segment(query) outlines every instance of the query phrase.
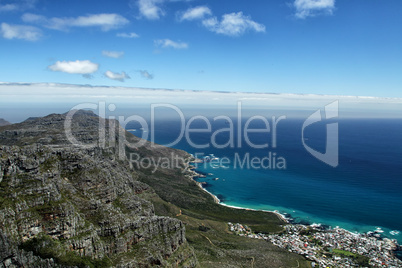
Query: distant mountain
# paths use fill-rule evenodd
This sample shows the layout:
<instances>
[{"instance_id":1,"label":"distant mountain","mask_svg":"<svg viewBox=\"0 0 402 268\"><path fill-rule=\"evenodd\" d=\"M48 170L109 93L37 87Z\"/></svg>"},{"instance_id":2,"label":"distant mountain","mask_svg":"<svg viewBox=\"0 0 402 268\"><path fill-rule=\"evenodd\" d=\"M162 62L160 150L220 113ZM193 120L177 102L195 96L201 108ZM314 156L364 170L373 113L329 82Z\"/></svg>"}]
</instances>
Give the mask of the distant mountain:
<instances>
[{"instance_id":1,"label":"distant mountain","mask_svg":"<svg viewBox=\"0 0 402 268\"><path fill-rule=\"evenodd\" d=\"M2 118L0 118L0 126L4 126L11 125L11 123Z\"/></svg>"},{"instance_id":2,"label":"distant mountain","mask_svg":"<svg viewBox=\"0 0 402 268\"><path fill-rule=\"evenodd\" d=\"M29 121L33 121L38 119L39 118L41 117L30 117L28 118L23 122Z\"/></svg>"}]
</instances>

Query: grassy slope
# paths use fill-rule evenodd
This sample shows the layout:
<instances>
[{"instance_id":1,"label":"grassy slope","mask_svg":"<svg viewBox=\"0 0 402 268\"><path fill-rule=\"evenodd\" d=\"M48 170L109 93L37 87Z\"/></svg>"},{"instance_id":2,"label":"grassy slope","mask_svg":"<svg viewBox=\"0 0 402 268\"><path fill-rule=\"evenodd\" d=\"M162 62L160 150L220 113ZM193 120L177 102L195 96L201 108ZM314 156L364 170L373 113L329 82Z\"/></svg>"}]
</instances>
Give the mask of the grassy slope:
<instances>
[{"instance_id":1,"label":"grassy slope","mask_svg":"<svg viewBox=\"0 0 402 268\"><path fill-rule=\"evenodd\" d=\"M202 190L190 179L185 179L179 174L146 173L139 179L148 184L155 190L156 194L144 193L141 197L152 201L155 207L156 214L175 217L183 221L186 226L186 237L189 243L194 249L201 267L311 267L310 263L301 256L280 249L265 241L237 236L229 231L227 221L249 225L254 231L271 232L279 232L283 223L275 214L271 213L235 209L226 207L216 204L211 196ZM201 228L208 231L201 231L200 226L208 228Z\"/></svg>"}]
</instances>

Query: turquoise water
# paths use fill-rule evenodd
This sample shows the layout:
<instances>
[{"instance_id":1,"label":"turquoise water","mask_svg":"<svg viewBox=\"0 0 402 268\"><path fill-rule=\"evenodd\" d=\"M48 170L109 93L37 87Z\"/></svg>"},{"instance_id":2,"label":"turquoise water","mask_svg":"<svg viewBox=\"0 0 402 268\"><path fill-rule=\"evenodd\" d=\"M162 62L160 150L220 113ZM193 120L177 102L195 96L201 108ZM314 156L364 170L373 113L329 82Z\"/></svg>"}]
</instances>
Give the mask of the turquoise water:
<instances>
[{"instance_id":1,"label":"turquoise water","mask_svg":"<svg viewBox=\"0 0 402 268\"><path fill-rule=\"evenodd\" d=\"M255 144L270 143L270 148L255 149L248 146L242 135L242 147L237 146L237 130L234 136L235 146L221 149L212 146L200 149L195 148L184 138L178 143L172 146L194 154L213 154L221 160L225 158L226 162L222 164L217 161L198 165L197 169L211 175L198 180L207 182L206 189L215 195L225 204L239 207L283 212L295 222L304 223L319 223L333 227L338 226L351 231L362 232L373 231L380 228L384 231L383 235L402 242L402 234L393 231L402 231L402 120L394 119L347 119L339 120L339 165L335 168L327 165L310 155L303 146L301 138L301 131L304 120L298 119L288 119L278 123L276 148L272 148L272 135L265 133L251 133L248 138ZM153 131L156 143L167 144L177 139L180 126L176 120L165 119L155 123L156 127ZM324 152L326 128L325 123L317 123L305 132L305 142L314 149ZM238 159L243 160L247 153L250 158L256 157L260 159L271 156L271 168L263 169L247 168L245 164L241 169ZM196 144L208 144L211 140L211 133L191 133L191 141ZM212 120L212 132L227 127L227 123L223 121L219 122ZM229 133L222 132L215 137L219 145L229 140ZM283 166L273 164L274 160L278 163L279 159L283 159L287 169L279 169ZM193 127L205 128L205 122L194 121ZM254 128L264 127L255 121ZM239 125L233 119L235 130ZM244 127L246 118L241 123ZM126 126L131 129L137 126ZM139 135L138 131L133 133Z\"/></svg>"}]
</instances>

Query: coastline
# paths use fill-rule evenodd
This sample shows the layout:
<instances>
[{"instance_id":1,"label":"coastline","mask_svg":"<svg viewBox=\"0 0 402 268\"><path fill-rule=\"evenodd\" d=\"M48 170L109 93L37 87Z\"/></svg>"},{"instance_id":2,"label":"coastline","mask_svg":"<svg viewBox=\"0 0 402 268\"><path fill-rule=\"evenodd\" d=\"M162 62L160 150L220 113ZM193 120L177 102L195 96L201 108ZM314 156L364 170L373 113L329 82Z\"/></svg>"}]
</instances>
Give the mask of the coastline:
<instances>
[{"instance_id":1,"label":"coastline","mask_svg":"<svg viewBox=\"0 0 402 268\"><path fill-rule=\"evenodd\" d=\"M235 209L243 210L260 211L275 214L280 220L284 222L284 228L287 230L286 228L304 228L306 229L311 228L314 230L320 230L324 232L329 232L344 233L346 238L348 236L353 238L360 237L359 239L364 238L369 238L368 233L357 232L353 232L349 230L337 226L333 228L326 229L322 229L322 225L314 223L308 224L293 223L288 220L285 215L282 214L277 211L260 210L236 206L229 205L224 203L215 195L204 188L202 183L195 180L195 178L203 174L198 173L193 169L190 177L196 184L199 188L211 196L216 204L227 207ZM374 237L370 236L378 241L384 241L380 243L390 244L391 246L389 253L388 253L395 262L402 261L398 252L401 252L402 247L396 239L392 239L385 237ZM306 255L311 261L315 261L319 262L319 259L315 258ZM300 255L304 255L304 253L296 251L291 251ZM257 234L263 237L262 238L267 240L268 238L261 234ZM250 236L252 238L259 238L255 234ZM277 244L272 240L271 242L275 245L279 246L281 245ZM297 235L301 235L298 232ZM380 234L383 232L381 230Z\"/></svg>"},{"instance_id":2,"label":"coastline","mask_svg":"<svg viewBox=\"0 0 402 268\"><path fill-rule=\"evenodd\" d=\"M194 178L198 177L199 178L203 176L203 174L199 173L194 169L191 169L192 173L190 175L191 179L196 183L199 188L209 194L214 200L214 202L220 205L231 208L244 210L259 211L276 214L275 215L285 223L291 225L315 226L317 225L321 226L321 223L314 223L308 224L294 223L290 222L288 218L283 214L277 211L273 211L260 209L255 209L244 207L229 205L224 203L215 195L203 187L202 183L195 180ZM363 232L354 232L338 226L332 227L330 225L330 228L342 230L353 235L364 235L367 233ZM385 238L397 241L397 245L402 248L402 246L398 243L397 239L394 239L386 237L382 237L381 239ZM381 230L381 228L376 228Z\"/></svg>"},{"instance_id":3,"label":"coastline","mask_svg":"<svg viewBox=\"0 0 402 268\"><path fill-rule=\"evenodd\" d=\"M213 198L215 203L220 204L222 204L219 198L204 188L201 183L194 180L194 181L200 189L204 191L209 194Z\"/></svg>"},{"instance_id":4,"label":"coastline","mask_svg":"<svg viewBox=\"0 0 402 268\"><path fill-rule=\"evenodd\" d=\"M255 209L225 204L215 195L203 187L208 184L202 179L214 174L205 173L197 170L193 164L197 164L197 160L193 157L191 162L187 163L188 177L202 190L211 196L216 204L235 209L254 211L260 211L275 214L283 223L282 227L286 230L284 235L273 233L266 234L262 233L253 233L251 229L244 233L236 234L253 238L269 240L276 246L287 249L294 253L305 256L308 259L316 263L321 263L326 266L338 267L342 267L343 263L351 260L341 254L344 251L353 255L353 262L363 262L372 263L377 268L376 264L389 264L389 267L401 267L402 263L401 252L402 248L397 239L388 237L383 235L384 230L377 226L375 231L363 232L351 231L346 228L307 222L303 223L295 223L289 218L277 211L272 211L261 209ZM325 246L336 249L340 255L333 259L326 257L326 254L322 255ZM317 233L313 236L319 242L312 242L307 234L309 232ZM242 222L231 223L233 228L243 228ZM311 242L306 243L307 239Z\"/></svg>"},{"instance_id":5,"label":"coastline","mask_svg":"<svg viewBox=\"0 0 402 268\"><path fill-rule=\"evenodd\" d=\"M260 211L274 214L281 220L285 223L288 224L290 224L289 220L287 219L285 215L282 214L277 211L260 210L256 209L240 207L229 205L226 204L222 202L221 201L217 196L210 192L201 185L203 184L199 182L194 179L196 177L200 177L201 174L196 171L192 169L189 169L193 172L190 175L192 180L193 180L200 189L207 193L213 198L215 203L226 207L243 210L258 211Z\"/></svg>"},{"instance_id":6,"label":"coastline","mask_svg":"<svg viewBox=\"0 0 402 268\"><path fill-rule=\"evenodd\" d=\"M275 214L281 220L285 222L283 223L290 224L291 224L288 219L287 219L285 215L282 214L277 211L261 210L240 207L228 205L224 203L221 202L220 205L236 209L240 209L254 211L260 211L264 212L271 213Z\"/></svg>"}]
</instances>

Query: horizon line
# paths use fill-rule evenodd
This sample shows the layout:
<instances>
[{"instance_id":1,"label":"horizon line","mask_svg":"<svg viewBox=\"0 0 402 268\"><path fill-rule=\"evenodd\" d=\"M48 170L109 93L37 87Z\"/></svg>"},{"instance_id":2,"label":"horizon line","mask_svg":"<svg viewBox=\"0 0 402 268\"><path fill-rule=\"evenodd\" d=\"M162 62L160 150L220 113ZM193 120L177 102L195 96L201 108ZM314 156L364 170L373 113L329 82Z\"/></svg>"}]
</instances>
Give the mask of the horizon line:
<instances>
[{"instance_id":1,"label":"horizon line","mask_svg":"<svg viewBox=\"0 0 402 268\"><path fill-rule=\"evenodd\" d=\"M143 87L123 86L113 86L101 85L81 84L63 83L47 82L8 82L0 81L0 86L33 86L37 85L44 86L64 86L88 88L115 88L131 90L144 90L155 91L178 92L188 92L201 93L205 92L209 93L232 94L248 94L271 95L282 95L305 96L335 97L357 98L374 99L383 99L402 100L402 97L386 97L374 96L364 95L366 96L358 95L350 95L328 94L306 93L293 93L289 92L285 93L273 92L264 92L242 91L228 91L206 90L177 89L161 88L147 88Z\"/></svg>"}]
</instances>

